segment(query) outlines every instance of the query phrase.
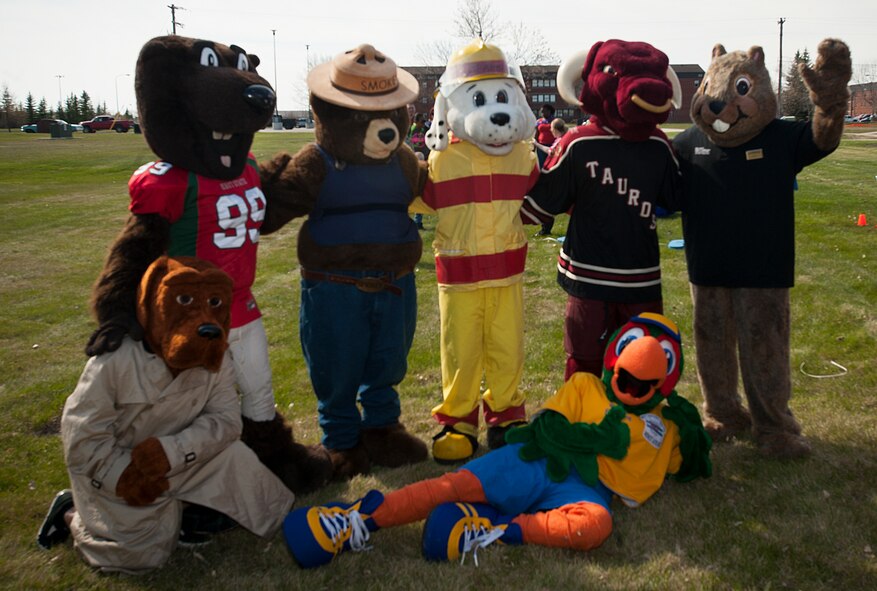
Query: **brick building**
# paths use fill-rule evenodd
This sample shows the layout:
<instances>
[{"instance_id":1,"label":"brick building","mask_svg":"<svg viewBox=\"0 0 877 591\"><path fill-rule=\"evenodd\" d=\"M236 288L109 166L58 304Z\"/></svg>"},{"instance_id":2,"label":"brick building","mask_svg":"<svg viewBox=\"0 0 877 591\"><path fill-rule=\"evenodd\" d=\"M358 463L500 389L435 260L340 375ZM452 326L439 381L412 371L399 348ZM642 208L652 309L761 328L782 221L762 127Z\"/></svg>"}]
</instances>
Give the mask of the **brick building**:
<instances>
[{"instance_id":1,"label":"brick building","mask_svg":"<svg viewBox=\"0 0 877 591\"><path fill-rule=\"evenodd\" d=\"M556 116L573 123L584 115L578 108L568 105L557 92L556 78L559 65L546 65L544 66L522 66L521 70L527 87L527 96L529 104L537 116L542 105L551 104L555 107ZM671 112L668 122L690 122L689 111L692 96L699 86L705 71L696 64L673 65L681 84L683 98L682 107ZM439 79L444 71L444 67L432 66L403 67L416 78L420 84L420 96L416 105L418 112L428 113L433 107L433 99Z\"/></svg>"},{"instance_id":2,"label":"brick building","mask_svg":"<svg viewBox=\"0 0 877 591\"><path fill-rule=\"evenodd\" d=\"M854 117L866 114L871 115L877 113L877 82L871 82L863 84L855 84L849 86L850 96L848 114Z\"/></svg>"}]
</instances>

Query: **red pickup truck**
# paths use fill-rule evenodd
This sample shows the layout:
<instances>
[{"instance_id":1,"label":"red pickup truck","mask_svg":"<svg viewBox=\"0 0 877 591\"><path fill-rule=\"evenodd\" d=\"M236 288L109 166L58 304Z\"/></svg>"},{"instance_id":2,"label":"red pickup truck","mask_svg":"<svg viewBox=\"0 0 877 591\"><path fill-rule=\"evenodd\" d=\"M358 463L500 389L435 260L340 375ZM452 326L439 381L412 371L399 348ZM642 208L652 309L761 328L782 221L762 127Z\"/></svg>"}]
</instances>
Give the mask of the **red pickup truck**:
<instances>
[{"instance_id":1,"label":"red pickup truck","mask_svg":"<svg viewBox=\"0 0 877 591\"><path fill-rule=\"evenodd\" d=\"M125 133L135 126L133 120L118 119L109 115L99 115L88 121L82 121L83 133L93 133L99 130L108 130L112 129L119 133Z\"/></svg>"}]
</instances>

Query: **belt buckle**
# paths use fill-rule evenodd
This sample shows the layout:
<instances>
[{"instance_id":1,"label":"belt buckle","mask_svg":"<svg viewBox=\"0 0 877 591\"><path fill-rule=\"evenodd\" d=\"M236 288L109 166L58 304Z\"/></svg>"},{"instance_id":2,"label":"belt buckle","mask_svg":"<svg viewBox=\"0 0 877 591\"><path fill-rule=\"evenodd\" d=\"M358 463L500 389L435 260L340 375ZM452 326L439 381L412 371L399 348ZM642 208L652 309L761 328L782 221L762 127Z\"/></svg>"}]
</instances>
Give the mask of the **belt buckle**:
<instances>
[{"instance_id":1,"label":"belt buckle","mask_svg":"<svg viewBox=\"0 0 877 591\"><path fill-rule=\"evenodd\" d=\"M377 293L386 290L386 284L382 279L375 277L363 277L361 278L357 278L355 284L356 288L365 293Z\"/></svg>"}]
</instances>

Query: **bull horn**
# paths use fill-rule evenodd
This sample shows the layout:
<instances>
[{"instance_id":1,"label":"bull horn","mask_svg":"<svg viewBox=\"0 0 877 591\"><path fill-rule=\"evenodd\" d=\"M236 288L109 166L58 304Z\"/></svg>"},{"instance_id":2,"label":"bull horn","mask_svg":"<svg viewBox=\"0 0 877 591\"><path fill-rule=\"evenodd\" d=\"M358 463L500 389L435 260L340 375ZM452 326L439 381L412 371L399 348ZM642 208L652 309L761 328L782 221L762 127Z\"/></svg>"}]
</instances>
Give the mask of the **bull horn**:
<instances>
[{"instance_id":1,"label":"bull horn","mask_svg":"<svg viewBox=\"0 0 877 591\"><path fill-rule=\"evenodd\" d=\"M682 93L681 84L677 75L671 66L668 66L666 75L671 84L673 91L672 103L674 108L679 109L682 105Z\"/></svg>"},{"instance_id":2,"label":"bull horn","mask_svg":"<svg viewBox=\"0 0 877 591\"><path fill-rule=\"evenodd\" d=\"M581 108L584 104L579 100L575 90L576 83L581 80L582 72L589 50L584 50L575 53L562 63L557 73L557 88L560 95L567 103Z\"/></svg>"}]
</instances>

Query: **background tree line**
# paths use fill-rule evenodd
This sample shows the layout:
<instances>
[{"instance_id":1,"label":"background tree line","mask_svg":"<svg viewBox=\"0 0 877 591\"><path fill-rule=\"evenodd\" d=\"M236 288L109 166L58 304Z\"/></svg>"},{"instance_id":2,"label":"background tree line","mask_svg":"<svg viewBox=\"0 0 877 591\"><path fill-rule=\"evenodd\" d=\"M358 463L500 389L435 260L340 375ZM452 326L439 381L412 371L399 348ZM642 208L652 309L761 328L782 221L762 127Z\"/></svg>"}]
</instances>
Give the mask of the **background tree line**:
<instances>
[{"instance_id":1,"label":"background tree line","mask_svg":"<svg viewBox=\"0 0 877 591\"><path fill-rule=\"evenodd\" d=\"M91 119L97 115L111 113L105 102L94 104L88 93L84 90L78 96L72 93L68 95L63 104L59 102L53 109L43 96L39 101L29 92L23 103L17 100L5 84L0 99L2 103L2 128L11 129L43 119L62 119L72 124ZM133 118L127 108L121 116L127 119Z\"/></svg>"}]
</instances>

